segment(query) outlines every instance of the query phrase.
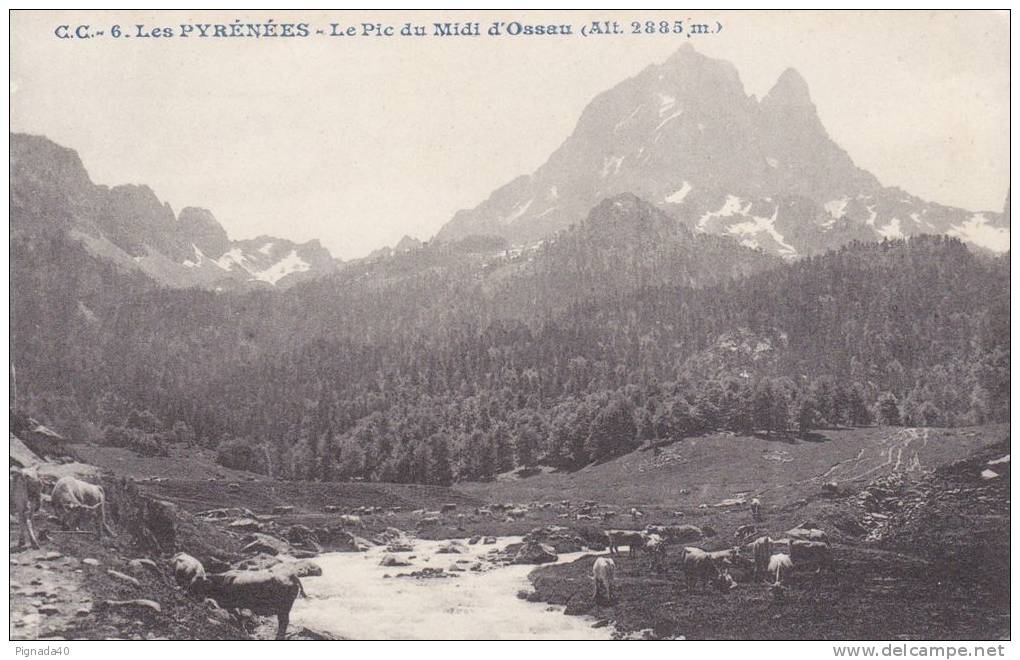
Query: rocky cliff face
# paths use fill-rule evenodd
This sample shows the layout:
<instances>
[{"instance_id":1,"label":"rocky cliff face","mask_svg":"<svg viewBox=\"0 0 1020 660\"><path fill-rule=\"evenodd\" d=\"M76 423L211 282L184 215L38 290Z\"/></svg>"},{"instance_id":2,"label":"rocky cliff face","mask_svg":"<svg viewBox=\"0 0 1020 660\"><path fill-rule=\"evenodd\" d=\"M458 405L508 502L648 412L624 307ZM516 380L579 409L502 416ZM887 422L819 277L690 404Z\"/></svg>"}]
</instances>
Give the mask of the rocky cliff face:
<instances>
[{"instance_id":1,"label":"rocky cliff face","mask_svg":"<svg viewBox=\"0 0 1020 660\"><path fill-rule=\"evenodd\" d=\"M39 136L14 134L10 136L11 152L11 240L37 238L48 233L69 236L81 242L89 251L126 269L141 270L163 285L174 287L200 286L210 288L264 286L288 286L298 281L334 272L339 264L316 240L301 244L268 236L233 242L209 210L187 206L178 215L145 185L100 186L92 182L77 153Z\"/></svg>"},{"instance_id":2,"label":"rocky cliff face","mask_svg":"<svg viewBox=\"0 0 1020 660\"><path fill-rule=\"evenodd\" d=\"M1001 213L974 213L923 201L896 188L883 187L874 176L856 166L848 154L829 137L818 116L806 82L796 71L788 68L761 102L746 94L734 67L727 62L706 57L685 46L661 65L652 66L593 99L580 118L572 135L532 174L519 177L496 191L476 208L458 212L436 237L450 241L472 234L498 235L522 245L548 237L582 218L603 199L628 191L652 202L694 230L731 236L745 245L787 257L812 254L856 240L878 240L922 233L949 233L991 250L1008 250L1009 216Z\"/></svg>"}]
</instances>

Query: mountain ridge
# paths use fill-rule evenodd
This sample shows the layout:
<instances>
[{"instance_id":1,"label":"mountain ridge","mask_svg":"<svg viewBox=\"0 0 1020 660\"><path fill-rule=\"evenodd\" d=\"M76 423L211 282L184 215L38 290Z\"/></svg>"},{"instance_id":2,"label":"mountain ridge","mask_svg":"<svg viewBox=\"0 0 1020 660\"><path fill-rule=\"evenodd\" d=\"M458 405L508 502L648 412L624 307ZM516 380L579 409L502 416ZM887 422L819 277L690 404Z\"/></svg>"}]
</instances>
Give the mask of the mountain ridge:
<instances>
[{"instance_id":1,"label":"mountain ridge","mask_svg":"<svg viewBox=\"0 0 1020 660\"><path fill-rule=\"evenodd\" d=\"M340 264L316 239L303 243L267 236L233 241L208 209L187 205L177 214L146 185L126 184L111 187L93 183L77 152L38 135L11 133L11 239L49 232L66 235L84 245L89 252L128 270L140 270L164 286L179 288L194 286L216 289L291 285L299 281L336 271Z\"/></svg>"},{"instance_id":2,"label":"mountain ridge","mask_svg":"<svg viewBox=\"0 0 1020 660\"><path fill-rule=\"evenodd\" d=\"M1008 249L1009 213L967 211L925 201L891 186L883 186L873 175L857 166L849 155L830 138L816 111L807 82L796 70L788 67L761 101L746 93L733 64L704 56L686 45L661 64L653 65L595 97L582 112L572 133L533 173L514 178L475 207L459 211L435 234L438 240L455 240L471 234L499 235L516 244L532 244L566 228L605 198L630 191L668 211L697 232L717 233L787 258L821 253L854 240L879 240L928 233L948 233L995 252Z\"/></svg>"}]
</instances>

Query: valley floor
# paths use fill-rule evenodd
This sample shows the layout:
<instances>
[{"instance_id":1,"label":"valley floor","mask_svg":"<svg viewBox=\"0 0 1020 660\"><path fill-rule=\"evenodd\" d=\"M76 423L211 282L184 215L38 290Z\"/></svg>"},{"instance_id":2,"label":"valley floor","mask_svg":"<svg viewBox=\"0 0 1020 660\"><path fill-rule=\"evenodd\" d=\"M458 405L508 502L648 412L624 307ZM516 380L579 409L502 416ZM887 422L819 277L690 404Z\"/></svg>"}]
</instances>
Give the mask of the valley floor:
<instances>
[{"instance_id":1,"label":"valley floor","mask_svg":"<svg viewBox=\"0 0 1020 660\"><path fill-rule=\"evenodd\" d=\"M522 595L612 624L620 636L701 639L995 639L1009 636L1009 462L990 463L1010 453L1008 425L967 429L863 429L826 432L808 440L706 436L638 452L570 474L555 473L447 488L394 484L281 482L220 468L203 455L180 447L178 456L145 458L119 449L75 446L75 453L114 479L131 476L145 496L175 503L179 513L174 549L233 562L243 561L243 533L222 522L193 515L204 510L229 507L250 509L264 532L281 537L296 524L315 528L339 525L341 516L377 506L388 510L361 514L361 522L348 528L359 537L370 538L391 527L430 539L523 535L536 527L564 525L584 536L609 528L641 528L650 523L710 526L718 533L699 545L711 550L733 546L736 528L753 523L757 533L779 537L791 527L810 520L830 533L838 566L838 579L794 574L784 603L773 602L765 585L751 583L736 570L739 587L725 594L685 590L673 547L664 572L653 571L644 557L618 557L618 598L612 604L595 606L591 598L591 556L531 572L534 592ZM272 637L273 625L267 620L249 631L216 616L171 583L166 560L173 551L146 549L121 528L115 539L63 533L44 515L38 525L46 537L41 550L11 549L11 638L243 639ZM754 524L744 501L754 494L763 500L765 520ZM320 638L318 631L292 628L290 638ZM513 505L519 515L487 511L494 504ZM445 508L428 527L421 520ZM836 482L835 494L822 490L827 482ZM155 559L154 567L132 559ZM142 599L159 605L125 603ZM998 476L981 477L988 468Z\"/></svg>"}]
</instances>

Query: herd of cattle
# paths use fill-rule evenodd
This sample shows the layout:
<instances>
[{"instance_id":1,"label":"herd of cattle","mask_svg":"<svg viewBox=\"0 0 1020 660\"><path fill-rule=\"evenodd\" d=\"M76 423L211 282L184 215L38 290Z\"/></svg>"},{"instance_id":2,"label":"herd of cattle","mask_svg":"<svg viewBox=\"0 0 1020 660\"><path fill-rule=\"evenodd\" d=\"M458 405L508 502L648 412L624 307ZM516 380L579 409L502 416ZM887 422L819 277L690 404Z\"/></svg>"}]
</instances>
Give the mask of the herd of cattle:
<instances>
[{"instance_id":1,"label":"herd of cattle","mask_svg":"<svg viewBox=\"0 0 1020 660\"><path fill-rule=\"evenodd\" d=\"M619 556L621 546L627 546L632 557L642 553L649 557L651 568L661 572L665 567L669 545L682 545L678 558L688 590L693 591L700 585L713 585L722 592L737 586L730 569L746 565L752 581L768 580L773 598L783 600L786 588L784 579L794 567L812 569L818 574L825 570L835 576L836 568L828 535L811 523L804 523L786 532L785 538L773 539L765 535L744 544L717 551L709 551L687 544L706 537L706 531L693 525L666 526L649 524L644 530L608 530L606 536L610 556L598 557L593 564L592 577L594 584L593 598L598 602L612 601L616 568L613 556ZM761 501L754 497L749 505L754 521L760 521L762 517ZM748 525L737 529L735 536L739 539L754 531L755 527Z\"/></svg>"},{"instance_id":2,"label":"herd of cattle","mask_svg":"<svg viewBox=\"0 0 1020 660\"><path fill-rule=\"evenodd\" d=\"M293 602L299 594L304 595L303 587L297 575L279 571L228 571L221 573L208 573L198 559L184 553L177 553L169 562L176 581L192 595L205 600L206 604L229 611L249 610L254 614L278 617L277 639L284 639ZM39 540L35 531L34 516L40 512L44 501L48 501L65 529L75 530L91 520L99 537L106 533L115 534L105 519L106 497L103 488L68 475L58 479L47 497L43 480L36 469L12 467L10 471L10 499L12 512L19 524L19 547L25 546L26 536L32 548L39 548Z\"/></svg>"},{"instance_id":3,"label":"herd of cattle","mask_svg":"<svg viewBox=\"0 0 1020 660\"><path fill-rule=\"evenodd\" d=\"M44 495L44 484L36 467L24 468L10 467L10 504L12 512L19 522L19 546L24 546L26 533L32 548L40 548L34 525L34 517L40 510L44 499L48 499L52 507L66 529L77 529L88 518L93 518L99 537L105 532L113 534L105 518L105 494L102 487L78 479L72 476L63 476L56 481L49 496Z\"/></svg>"},{"instance_id":4,"label":"herd of cattle","mask_svg":"<svg viewBox=\"0 0 1020 660\"><path fill-rule=\"evenodd\" d=\"M633 557L647 556L653 569L661 572L666 566L669 546L681 545L677 558L689 591L710 584L723 592L737 586L730 570L739 566L747 569L753 581L768 580L773 598L781 600L785 594L784 577L796 567L836 573L831 547L826 532L807 522L786 532L786 538L773 539L766 535L724 550L708 551L689 544L716 533L708 527L648 525L642 530L609 530L604 532L610 555L597 557L593 564L594 599L599 603L614 600L615 560L624 545ZM255 614L276 616L278 620L277 639L284 639L293 602L305 592L298 577L285 571L227 571L220 573L208 573L199 560L185 553L176 553L169 562L177 583L190 594L212 606L237 611L246 609ZM19 546L24 546L26 533L33 548L40 548L32 519L47 499L65 529L74 530L90 520L99 536L113 533L105 518L106 497L102 487L67 475L58 479L46 497L44 484L36 469L12 467L10 471L10 499L12 511L20 525ZM755 522L762 519L761 503L756 497L748 504ZM757 530L753 525L745 525L737 529L736 538L745 540ZM344 516L350 524L361 524L358 516ZM634 508L630 515L636 520L644 515Z\"/></svg>"}]
</instances>

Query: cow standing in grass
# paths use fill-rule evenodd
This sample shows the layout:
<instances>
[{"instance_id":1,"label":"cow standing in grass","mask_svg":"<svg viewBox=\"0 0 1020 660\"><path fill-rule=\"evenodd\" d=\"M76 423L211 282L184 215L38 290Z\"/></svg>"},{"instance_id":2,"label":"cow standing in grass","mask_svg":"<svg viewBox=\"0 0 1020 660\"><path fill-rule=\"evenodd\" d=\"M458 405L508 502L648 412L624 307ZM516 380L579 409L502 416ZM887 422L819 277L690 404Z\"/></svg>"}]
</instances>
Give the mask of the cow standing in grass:
<instances>
[{"instance_id":1,"label":"cow standing in grass","mask_svg":"<svg viewBox=\"0 0 1020 660\"><path fill-rule=\"evenodd\" d=\"M619 545L627 545L631 554L643 549L647 541L647 537L643 532L627 530L606 530L605 535L610 552L612 555L619 555Z\"/></svg>"},{"instance_id":2,"label":"cow standing in grass","mask_svg":"<svg viewBox=\"0 0 1020 660\"><path fill-rule=\"evenodd\" d=\"M606 557L600 557L595 560L592 569L592 575L594 584L593 599L596 603L611 602L613 598L613 583L615 575L615 563L613 559Z\"/></svg>"},{"instance_id":3,"label":"cow standing in grass","mask_svg":"<svg viewBox=\"0 0 1020 660\"><path fill-rule=\"evenodd\" d=\"M757 580L763 579L767 575L770 570L768 566L772 554L773 540L767 536L763 536L750 543L747 547L752 555L753 567L752 579Z\"/></svg>"},{"instance_id":4,"label":"cow standing in grass","mask_svg":"<svg viewBox=\"0 0 1020 660\"><path fill-rule=\"evenodd\" d=\"M280 573L268 571L232 571L220 574L209 574L192 581L189 590L195 596L211 598L223 609L249 609L252 613L265 616L275 615L278 621L277 640L285 639L291 609L297 596L305 591L297 575L289 573Z\"/></svg>"},{"instance_id":5,"label":"cow standing in grass","mask_svg":"<svg viewBox=\"0 0 1020 660\"><path fill-rule=\"evenodd\" d=\"M821 573L823 569L829 572L835 577L837 573L831 548L828 543L790 539L790 558L795 566L814 566L816 575Z\"/></svg>"},{"instance_id":6,"label":"cow standing in grass","mask_svg":"<svg viewBox=\"0 0 1020 660\"><path fill-rule=\"evenodd\" d=\"M94 517L97 531L97 536L101 538L104 531L114 536L113 531L106 522L105 513L105 492L101 486L82 481L72 476L63 476L56 482L51 497L51 502L62 522L67 529L77 529L81 522L81 517L90 515Z\"/></svg>"}]
</instances>

